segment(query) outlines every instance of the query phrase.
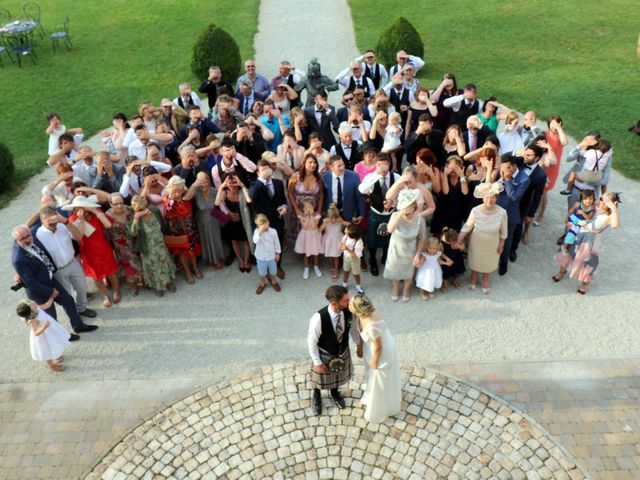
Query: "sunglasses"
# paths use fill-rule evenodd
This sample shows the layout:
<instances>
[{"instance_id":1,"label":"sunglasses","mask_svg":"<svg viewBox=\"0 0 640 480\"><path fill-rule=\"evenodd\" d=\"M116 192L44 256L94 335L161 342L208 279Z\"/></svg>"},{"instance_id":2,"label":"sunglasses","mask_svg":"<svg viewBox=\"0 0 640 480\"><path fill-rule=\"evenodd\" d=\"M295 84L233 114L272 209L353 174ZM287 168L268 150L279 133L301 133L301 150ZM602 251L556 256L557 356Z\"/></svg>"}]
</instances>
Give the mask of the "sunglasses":
<instances>
[{"instance_id":1,"label":"sunglasses","mask_svg":"<svg viewBox=\"0 0 640 480\"><path fill-rule=\"evenodd\" d=\"M16 239L21 242L26 240L32 237L33 236L29 233L25 235L18 238Z\"/></svg>"},{"instance_id":2,"label":"sunglasses","mask_svg":"<svg viewBox=\"0 0 640 480\"><path fill-rule=\"evenodd\" d=\"M346 97L348 98L344 98L345 103L346 102L349 102L354 100L354 97Z\"/></svg>"}]
</instances>

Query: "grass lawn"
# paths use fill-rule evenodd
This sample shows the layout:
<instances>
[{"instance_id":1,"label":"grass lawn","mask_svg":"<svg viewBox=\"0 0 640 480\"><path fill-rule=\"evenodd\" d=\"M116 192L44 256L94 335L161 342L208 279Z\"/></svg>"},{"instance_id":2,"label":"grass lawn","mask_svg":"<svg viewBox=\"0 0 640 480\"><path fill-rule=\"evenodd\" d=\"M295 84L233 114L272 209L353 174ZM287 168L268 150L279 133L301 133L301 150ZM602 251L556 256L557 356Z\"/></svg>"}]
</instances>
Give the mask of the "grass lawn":
<instances>
[{"instance_id":1,"label":"grass lawn","mask_svg":"<svg viewBox=\"0 0 640 480\"><path fill-rule=\"evenodd\" d=\"M212 0L208 1L182 0L178 2L170 0L111 0L107 2L77 2L69 0L40 0L42 24L48 31L61 23L67 14L70 18L70 35L73 45L72 51L52 52L50 39L45 37L37 51L40 60L35 67L27 58L22 69L3 57L4 68L0 68L0 102L3 106L0 116L0 142L6 143L14 154L17 180L24 181L44 168L46 163L48 138L44 132L47 125L45 116L48 111L58 111L67 127L81 127L90 135L109 125L113 114L121 110L129 115L135 112L142 101L151 100L157 105L161 97L177 97L179 82L190 81L195 91L201 79L193 78L190 67L192 46L197 36L206 25L212 22L225 28L237 41L243 58L253 55L253 38L257 28L258 0ZM14 19L22 17L23 0L4 0L1 6L11 12Z\"/></svg>"},{"instance_id":2,"label":"grass lawn","mask_svg":"<svg viewBox=\"0 0 640 480\"><path fill-rule=\"evenodd\" d=\"M567 132L579 139L588 131L596 129L612 141L614 149L614 168L629 177L640 181L640 137L626 130L640 118L640 66L636 51L640 21L640 10L637 3L629 0L612 0L605 2L573 0L523 2L454 0L447 2L391 2L380 0L349 0L356 32L357 44L361 51L375 46L381 32L398 16L406 17L420 33L424 41L426 67L419 73L430 88L435 88L446 71L456 73L458 84L477 83L481 100L493 95L502 103L521 111L534 110L542 120L553 114L561 114Z\"/></svg>"}]
</instances>

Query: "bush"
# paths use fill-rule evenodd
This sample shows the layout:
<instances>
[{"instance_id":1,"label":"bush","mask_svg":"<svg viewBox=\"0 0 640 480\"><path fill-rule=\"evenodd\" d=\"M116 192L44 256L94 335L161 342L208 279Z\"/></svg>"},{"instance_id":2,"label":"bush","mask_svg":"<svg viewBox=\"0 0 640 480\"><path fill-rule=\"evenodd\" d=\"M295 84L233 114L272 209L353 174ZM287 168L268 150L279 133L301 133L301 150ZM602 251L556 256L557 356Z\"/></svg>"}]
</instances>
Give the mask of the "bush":
<instances>
[{"instance_id":1,"label":"bush","mask_svg":"<svg viewBox=\"0 0 640 480\"><path fill-rule=\"evenodd\" d=\"M14 171L13 155L7 146L1 143L0 144L0 194L4 193L9 189L11 181L13 177Z\"/></svg>"},{"instance_id":2,"label":"bush","mask_svg":"<svg viewBox=\"0 0 640 480\"><path fill-rule=\"evenodd\" d=\"M233 37L221 28L213 24L209 24L199 36L194 44L192 57L191 68L193 73L197 79L202 80L208 77L208 70L210 66L216 65L220 67L224 78L232 84L240 74L241 70L241 60L239 48Z\"/></svg>"},{"instance_id":3,"label":"bush","mask_svg":"<svg viewBox=\"0 0 640 480\"><path fill-rule=\"evenodd\" d=\"M381 35L375 49L379 61L389 67L396 64L396 55L399 50L404 50L409 54L424 58L424 44L419 34L410 22L403 17L398 17Z\"/></svg>"}]
</instances>

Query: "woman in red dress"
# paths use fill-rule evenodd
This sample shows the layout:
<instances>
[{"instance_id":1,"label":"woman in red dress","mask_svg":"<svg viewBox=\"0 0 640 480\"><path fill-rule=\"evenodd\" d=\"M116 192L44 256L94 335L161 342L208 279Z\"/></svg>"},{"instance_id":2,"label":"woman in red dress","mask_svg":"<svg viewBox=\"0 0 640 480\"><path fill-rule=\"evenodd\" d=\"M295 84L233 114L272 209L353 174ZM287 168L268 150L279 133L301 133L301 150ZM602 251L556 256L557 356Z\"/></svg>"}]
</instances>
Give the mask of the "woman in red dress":
<instances>
[{"instance_id":1,"label":"woman in red dress","mask_svg":"<svg viewBox=\"0 0 640 480\"><path fill-rule=\"evenodd\" d=\"M547 179L547 184L545 188L538 212L536 221L533 221L534 225L538 225L543 221L547 203L547 195L554 187L559 173L561 160L563 151L563 147L567 145L568 141L563 129L561 116L553 115L547 120L548 130L545 134L546 141L555 154L556 159L556 163L545 168Z\"/></svg>"},{"instance_id":2,"label":"woman in red dress","mask_svg":"<svg viewBox=\"0 0 640 480\"><path fill-rule=\"evenodd\" d=\"M167 235L178 236L186 235L188 240L182 245L167 245L172 255L177 255L184 271L187 283L192 285L195 281L193 275L199 279L204 278L197 265L197 257L203 252L196 223L194 218L192 200L198 185L194 183L187 191L184 179L178 176L172 176L167 185L168 194L163 200L163 208Z\"/></svg>"},{"instance_id":3,"label":"woman in red dress","mask_svg":"<svg viewBox=\"0 0 640 480\"><path fill-rule=\"evenodd\" d=\"M73 223L83 235L80 241L80 258L86 275L96 280L96 285L103 298L103 306L109 308L112 304L107 287L106 280L109 281L114 292L113 303L120 303L121 295L118 277L118 264L115 258L112 248L105 235L105 229L111 228L111 223L106 215L92 199L77 195L69 207L75 211L69 218L69 222Z\"/></svg>"}]
</instances>

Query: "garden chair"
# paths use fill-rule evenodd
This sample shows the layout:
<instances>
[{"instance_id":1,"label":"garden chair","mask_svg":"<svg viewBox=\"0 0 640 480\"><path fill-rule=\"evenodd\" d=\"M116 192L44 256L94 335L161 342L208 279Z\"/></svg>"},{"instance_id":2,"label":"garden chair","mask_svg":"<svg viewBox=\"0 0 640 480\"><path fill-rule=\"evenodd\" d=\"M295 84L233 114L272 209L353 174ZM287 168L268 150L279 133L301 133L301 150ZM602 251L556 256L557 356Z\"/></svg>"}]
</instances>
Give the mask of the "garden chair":
<instances>
[{"instance_id":1,"label":"garden chair","mask_svg":"<svg viewBox=\"0 0 640 480\"><path fill-rule=\"evenodd\" d=\"M40 37L43 38L47 35L41 22L40 7L37 3L33 2L24 3L23 10L26 19L32 20L38 23L37 27Z\"/></svg>"},{"instance_id":2,"label":"garden chair","mask_svg":"<svg viewBox=\"0 0 640 480\"><path fill-rule=\"evenodd\" d=\"M10 12L6 9L0 9L0 26L2 26L10 22L12 17L11 16Z\"/></svg>"},{"instance_id":3,"label":"garden chair","mask_svg":"<svg viewBox=\"0 0 640 480\"><path fill-rule=\"evenodd\" d=\"M36 65L37 56L35 51L35 47L32 43L28 43L21 39L15 37L11 37L7 47L15 56L20 69L22 65L22 59L28 56L31 60L34 65Z\"/></svg>"},{"instance_id":4,"label":"garden chair","mask_svg":"<svg viewBox=\"0 0 640 480\"><path fill-rule=\"evenodd\" d=\"M53 32L49 35L52 41L53 52L55 52L58 46L58 40L64 40L68 51L72 45L70 39L68 26L69 22L69 16L65 17L63 25L61 27L55 28Z\"/></svg>"}]
</instances>

